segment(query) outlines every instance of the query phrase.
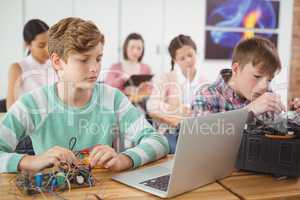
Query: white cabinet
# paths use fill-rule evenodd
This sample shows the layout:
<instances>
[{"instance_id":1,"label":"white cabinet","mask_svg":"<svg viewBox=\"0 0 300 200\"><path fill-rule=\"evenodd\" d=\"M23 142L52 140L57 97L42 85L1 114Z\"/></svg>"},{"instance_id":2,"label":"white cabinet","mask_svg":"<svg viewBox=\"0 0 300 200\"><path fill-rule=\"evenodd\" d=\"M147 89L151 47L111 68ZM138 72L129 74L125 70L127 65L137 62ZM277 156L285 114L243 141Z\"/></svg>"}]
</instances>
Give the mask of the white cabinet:
<instances>
[{"instance_id":1,"label":"white cabinet","mask_svg":"<svg viewBox=\"0 0 300 200\"><path fill-rule=\"evenodd\" d=\"M0 98L6 97L7 79L7 71L10 64L21 59L24 55L23 46L22 31L24 23L30 19L35 18L39 18L47 22L50 26L65 17L75 16L90 19L96 23L104 33L105 39L104 55L102 65L103 70L107 69L110 65L121 60L122 56L122 45L127 35L132 32L138 32L144 37L145 43L145 53L143 62L151 66L153 73L158 74L170 71L170 58L167 48L172 38L179 34L185 34L190 35L197 45L198 49L198 66L208 80L213 81L216 79L218 73L221 68L230 67L230 60L226 61L222 60L204 60L205 44L205 16L206 0L153 0L149 1L145 0L78 0L0 0L0 21L1 25L0 38L1 47L0 52L1 57L0 62L2 73L0 73ZM291 52L291 35L293 3L294 0L280 0L280 6L279 37L278 50L282 61L283 69L281 73L276 79L274 84L279 85L285 84L288 76L288 69L290 64Z\"/></svg>"},{"instance_id":2,"label":"white cabinet","mask_svg":"<svg viewBox=\"0 0 300 200\"><path fill-rule=\"evenodd\" d=\"M171 59L167 50L167 48L171 40L177 35L182 34L189 35L195 42L197 46L198 50L198 67L202 61L201 60L203 56L203 48L204 44L203 37L204 24L205 20L204 18L205 14L204 0L191 0L187 1L177 0L165 0L165 7L164 40L164 45L166 49L166 53L164 55L165 59L164 60L164 71L169 71L170 67Z\"/></svg>"},{"instance_id":3,"label":"white cabinet","mask_svg":"<svg viewBox=\"0 0 300 200\"><path fill-rule=\"evenodd\" d=\"M120 25L121 37L120 46L120 50L122 50L123 43L128 34L135 32L139 33L143 36L145 43L145 54L143 60L144 63L149 64L151 68L153 73L162 73L162 55L163 29L163 0L153 0L149 1L139 0L129 0L123 1L121 0Z\"/></svg>"},{"instance_id":4,"label":"white cabinet","mask_svg":"<svg viewBox=\"0 0 300 200\"><path fill-rule=\"evenodd\" d=\"M9 66L14 62L19 61L23 56L23 43L22 30L23 24L22 5L22 1L18 0L0 0L1 9L0 10L0 25L1 29L0 34L0 66L1 71L0 76L0 99L5 98L7 93L8 73Z\"/></svg>"},{"instance_id":5,"label":"white cabinet","mask_svg":"<svg viewBox=\"0 0 300 200\"><path fill-rule=\"evenodd\" d=\"M103 53L101 80L105 79L104 78L106 69L108 69L112 63L118 62L119 58L118 48L120 41L119 37L120 33L119 22L119 0L109 0L111 1L103 0L74 0L74 16L79 17L86 19L92 20L98 26L105 36L104 55Z\"/></svg>"},{"instance_id":6,"label":"white cabinet","mask_svg":"<svg viewBox=\"0 0 300 200\"><path fill-rule=\"evenodd\" d=\"M25 22L31 19L36 18L40 19L44 21L50 26L54 24L58 21L63 18L72 16L72 8L73 10L72 4L73 0L61 0L57 1L49 0L24 0L24 12Z\"/></svg>"}]
</instances>

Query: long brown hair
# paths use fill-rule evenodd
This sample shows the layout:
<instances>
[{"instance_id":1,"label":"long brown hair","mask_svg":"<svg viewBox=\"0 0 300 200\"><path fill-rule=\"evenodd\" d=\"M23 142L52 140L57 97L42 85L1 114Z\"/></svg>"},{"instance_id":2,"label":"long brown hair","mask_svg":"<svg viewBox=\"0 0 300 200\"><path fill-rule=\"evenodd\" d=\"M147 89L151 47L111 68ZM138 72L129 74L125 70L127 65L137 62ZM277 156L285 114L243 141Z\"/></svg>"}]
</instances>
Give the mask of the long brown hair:
<instances>
[{"instance_id":1,"label":"long brown hair","mask_svg":"<svg viewBox=\"0 0 300 200\"><path fill-rule=\"evenodd\" d=\"M123 47L123 56L125 60L128 60L127 50L128 46L130 40L141 40L143 45L143 48L141 56L138 58L138 62L141 62L143 58L144 54L144 50L145 50L143 37L140 34L136 33L132 33L128 35L124 42Z\"/></svg>"},{"instance_id":2,"label":"long brown hair","mask_svg":"<svg viewBox=\"0 0 300 200\"><path fill-rule=\"evenodd\" d=\"M171 57L171 71L175 70L174 69L174 62L176 55L176 51L184 46L188 46L192 47L196 52L197 50L197 48L195 43L191 38L190 36L181 34L172 39L169 45L168 50Z\"/></svg>"}]
</instances>

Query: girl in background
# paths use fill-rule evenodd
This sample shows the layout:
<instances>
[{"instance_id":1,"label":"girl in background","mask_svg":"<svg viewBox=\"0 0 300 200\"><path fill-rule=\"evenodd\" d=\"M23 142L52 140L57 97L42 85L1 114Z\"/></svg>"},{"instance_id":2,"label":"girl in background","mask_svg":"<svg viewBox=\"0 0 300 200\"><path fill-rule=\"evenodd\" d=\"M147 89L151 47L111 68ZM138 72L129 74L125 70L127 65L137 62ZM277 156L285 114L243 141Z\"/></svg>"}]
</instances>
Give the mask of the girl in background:
<instances>
[{"instance_id":1,"label":"girl in background","mask_svg":"<svg viewBox=\"0 0 300 200\"><path fill-rule=\"evenodd\" d=\"M205 81L203 74L200 69L197 65L197 59L196 55L197 49L195 42L187 35L179 35L173 38L168 48L171 59L171 71L167 73L155 77L153 81L154 87L151 95L147 103L147 110L151 113L157 113L171 115L188 116L191 112L191 104L193 99L196 92L199 88Z\"/></svg>"},{"instance_id":2,"label":"girl in background","mask_svg":"<svg viewBox=\"0 0 300 200\"><path fill-rule=\"evenodd\" d=\"M28 21L25 25L23 29L23 37L26 47L28 51L28 55L22 60L20 62L14 63L10 66L8 78L8 90L6 106L8 108L22 95L35 89L53 82L57 81L56 75L50 63L49 58L47 47L48 39L48 31L49 27L46 23L41 20L37 19L33 19Z\"/></svg>"},{"instance_id":3,"label":"girl in background","mask_svg":"<svg viewBox=\"0 0 300 200\"><path fill-rule=\"evenodd\" d=\"M178 133L178 129L169 129L170 123L165 129L165 123L174 117L178 117L177 124L181 121L180 120L191 115L191 105L197 90L206 82L202 72L197 64L197 48L195 43L190 36L184 35L181 34L172 39L168 48L171 59L171 71L167 73L155 77L153 81L153 86L152 93L147 103L147 110L150 116L157 121L157 125L160 132L165 134L169 142L170 148L170 152L174 154L177 141ZM173 130L176 133L169 133ZM171 126L174 126L174 122L172 122Z\"/></svg>"}]
</instances>

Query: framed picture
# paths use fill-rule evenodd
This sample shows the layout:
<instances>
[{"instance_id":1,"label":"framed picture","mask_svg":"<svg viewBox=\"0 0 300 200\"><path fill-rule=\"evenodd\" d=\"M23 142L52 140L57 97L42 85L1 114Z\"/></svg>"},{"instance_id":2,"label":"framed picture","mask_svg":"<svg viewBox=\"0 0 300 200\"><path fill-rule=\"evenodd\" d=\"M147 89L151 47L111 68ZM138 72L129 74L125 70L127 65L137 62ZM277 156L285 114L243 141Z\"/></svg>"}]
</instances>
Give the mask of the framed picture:
<instances>
[{"instance_id":1,"label":"framed picture","mask_svg":"<svg viewBox=\"0 0 300 200\"><path fill-rule=\"evenodd\" d=\"M242 39L249 37L255 36L259 36L267 38L273 42L276 47L277 45L278 35L275 33L258 33L246 31L244 32L237 32L217 31L206 31L205 50L205 59L231 59L233 51L234 46Z\"/></svg>"},{"instance_id":2,"label":"framed picture","mask_svg":"<svg viewBox=\"0 0 300 200\"><path fill-rule=\"evenodd\" d=\"M258 35L269 39L277 46L278 35L277 33L279 17L280 1L270 0L206 0L206 12L205 55L205 59L231 59L233 48L241 39L249 38Z\"/></svg>"},{"instance_id":3,"label":"framed picture","mask_svg":"<svg viewBox=\"0 0 300 200\"><path fill-rule=\"evenodd\" d=\"M206 25L210 26L223 27L231 27L249 28L270 29L274 29L278 28L279 10L279 1L263 0L207 0L206 7Z\"/></svg>"}]
</instances>

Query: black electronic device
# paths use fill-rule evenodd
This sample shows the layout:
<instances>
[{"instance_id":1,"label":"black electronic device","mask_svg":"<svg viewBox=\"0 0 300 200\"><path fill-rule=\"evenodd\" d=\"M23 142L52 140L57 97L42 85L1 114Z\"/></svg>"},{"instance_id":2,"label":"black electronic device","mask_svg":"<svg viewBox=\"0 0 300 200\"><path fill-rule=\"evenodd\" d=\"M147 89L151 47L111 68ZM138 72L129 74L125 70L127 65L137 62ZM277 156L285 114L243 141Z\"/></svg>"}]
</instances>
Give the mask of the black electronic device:
<instances>
[{"instance_id":1,"label":"black electronic device","mask_svg":"<svg viewBox=\"0 0 300 200\"><path fill-rule=\"evenodd\" d=\"M282 128L282 124L275 122L272 124L266 124L262 121L255 120L255 122L248 124L246 129L244 131L239 153L236 164L236 168L249 171L271 174L275 176L300 177L300 124L295 123L291 120L286 120L285 128Z\"/></svg>"},{"instance_id":2,"label":"black electronic device","mask_svg":"<svg viewBox=\"0 0 300 200\"><path fill-rule=\"evenodd\" d=\"M153 76L153 74L142 74L138 75L131 75L128 80L124 83L124 87L131 86L139 86L142 82L146 82L151 80Z\"/></svg>"}]
</instances>

